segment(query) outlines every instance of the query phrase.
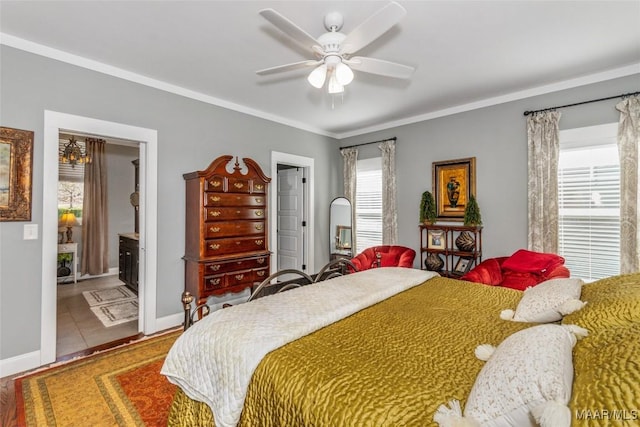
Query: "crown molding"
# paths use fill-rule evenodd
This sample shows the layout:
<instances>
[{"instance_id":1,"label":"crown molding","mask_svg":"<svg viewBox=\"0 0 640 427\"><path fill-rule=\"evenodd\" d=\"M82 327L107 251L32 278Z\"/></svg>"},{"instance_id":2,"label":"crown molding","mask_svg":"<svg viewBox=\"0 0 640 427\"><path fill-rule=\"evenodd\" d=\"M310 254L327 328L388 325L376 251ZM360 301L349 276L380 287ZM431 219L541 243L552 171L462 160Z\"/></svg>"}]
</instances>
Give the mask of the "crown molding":
<instances>
[{"instance_id":1,"label":"crown molding","mask_svg":"<svg viewBox=\"0 0 640 427\"><path fill-rule=\"evenodd\" d=\"M288 126L320 135L335 138L335 134L310 126L306 124L228 101L145 76L103 63L30 41L4 33L0 32L0 44L59 61L139 84L213 105Z\"/></svg>"},{"instance_id":2,"label":"crown molding","mask_svg":"<svg viewBox=\"0 0 640 427\"><path fill-rule=\"evenodd\" d=\"M475 102L435 111L428 113L360 129L355 131L336 134L336 139L342 139L397 127L446 116L514 101L586 85L628 76L640 73L640 62L622 67L563 81L515 92L500 96L485 99Z\"/></svg>"},{"instance_id":3,"label":"crown molding","mask_svg":"<svg viewBox=\"0 0 640 427\"><path fill-rule=\"evenodd\" d=\"M159 80L154 79L116 67L96 61L0 32L0 44L91 70L101 73L199 101L309 132L339 140L428 120L537 96L640 73L640 62L602 72L553 83L482 100L435 111L398 120L387 122L353 131L341 133L334 133L276 115L231 102Z\"/></svg>"}]
</instances>

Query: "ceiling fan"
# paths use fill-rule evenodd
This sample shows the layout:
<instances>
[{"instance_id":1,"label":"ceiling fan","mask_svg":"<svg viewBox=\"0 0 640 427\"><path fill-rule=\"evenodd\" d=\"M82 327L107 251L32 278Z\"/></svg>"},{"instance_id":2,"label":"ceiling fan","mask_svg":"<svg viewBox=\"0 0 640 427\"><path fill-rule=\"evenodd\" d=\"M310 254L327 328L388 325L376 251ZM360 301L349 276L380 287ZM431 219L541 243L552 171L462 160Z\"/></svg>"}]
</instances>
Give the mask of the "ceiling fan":
<instances>
[{"instance_id":1,"label":"ceiling fan","mask_svg":"<svg viewBox=\"0 0 640 427\"><path fill-rule=\"evenodd\" d=\"M317 88L322 88L328 79L327 87L328 93L335 94L344 92L344 86L348 85L354 78L353 70L389 77L401 79L406 79L410 78L415 69L410 66L368 57L352 56L358 51L368 45L398 23L402 17L406 14L406 10L396 2L391 2L371 16L347 35L340 32L343 24L343 16L336 11L325 15L324 24L328 32L323 34L316 39L285 17L273 9L264 9L258 13L279 29L314 54L316 59L302 61L264 69L257 71L257 75L266 75L306 68L314 67L307 79L311 85Z\"/></svg>"}]
</instances>

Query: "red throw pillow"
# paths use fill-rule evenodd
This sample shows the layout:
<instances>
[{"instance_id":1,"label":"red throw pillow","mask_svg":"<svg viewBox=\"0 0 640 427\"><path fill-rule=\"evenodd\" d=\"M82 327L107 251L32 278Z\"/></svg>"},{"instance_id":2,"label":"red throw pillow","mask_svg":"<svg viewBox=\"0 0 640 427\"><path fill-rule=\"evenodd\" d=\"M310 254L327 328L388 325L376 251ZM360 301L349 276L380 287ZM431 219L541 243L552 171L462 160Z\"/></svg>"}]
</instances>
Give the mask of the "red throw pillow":
<instances>
[{"instance_id":1,"label":"red throw pillow","mask_svg":"<svg viewBox=\"0 0 640 427\"><path fill-rule=\"evenodd\" d=\"M522 249L517 251L511 256L505 260L502 266L503 270L511 270L515 272L537 272L537 273L545 271L546 269L564 264L564 258L556 254L535 252Z\"/></svg>"},{"instance_id":2,"label":"red throw pillow","mask_svg":"<svg viewBox=\"0 0 640 427\"><path fill-rule=\"evenodd\" d=\"M461 277L461 280L463 280L495 286L500 284L503 279L499 261L495 258L491 258L482 262L470 271Z\"/></svg>"}]
</instances>

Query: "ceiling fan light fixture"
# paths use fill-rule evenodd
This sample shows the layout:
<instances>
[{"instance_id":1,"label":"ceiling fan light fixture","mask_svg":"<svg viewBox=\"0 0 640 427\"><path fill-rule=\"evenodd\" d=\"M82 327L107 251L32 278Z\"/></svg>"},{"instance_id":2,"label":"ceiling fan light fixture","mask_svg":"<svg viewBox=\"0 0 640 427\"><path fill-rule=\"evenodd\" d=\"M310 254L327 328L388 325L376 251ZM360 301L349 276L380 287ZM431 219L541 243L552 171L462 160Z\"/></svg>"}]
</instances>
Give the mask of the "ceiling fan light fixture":
<instances>
[{"instance_id":1,"label":"ceiling fan light fixture","mask_svg":"<svg viewBox=\"0 0 640 427\"><path fill-rule=\"evenodd\" d=\"M327 73L327 68L326 64L322 64L313 70L309 75L307 79L309 83L313 86L318 89L322 88L325 82Z\"/></svg>"},{"instance_id":2,"label":"ceiling fan light fixture","mask_svg":"<svg viewBox=\"0 0 640 427\"><path fill-rule=\"evenodd\" d=\"M353 81L354 74L350 67L341 62L336 65L334 74L337 81L340 85L345 86L349 84Z\"/></svg>"},{"instance_id":3,"label":"ceiling fan light fixture","mask_svg":"<svg viewBox=\"0 0 640 427\"><path fill-rule=\"evenodd\" d=\"M330 94L334 94L343 93L344 91L344 86L339 83L336 77L336 73L333 73L330 78L328 84L328 93Z\"/></svg>"}]
</instances>

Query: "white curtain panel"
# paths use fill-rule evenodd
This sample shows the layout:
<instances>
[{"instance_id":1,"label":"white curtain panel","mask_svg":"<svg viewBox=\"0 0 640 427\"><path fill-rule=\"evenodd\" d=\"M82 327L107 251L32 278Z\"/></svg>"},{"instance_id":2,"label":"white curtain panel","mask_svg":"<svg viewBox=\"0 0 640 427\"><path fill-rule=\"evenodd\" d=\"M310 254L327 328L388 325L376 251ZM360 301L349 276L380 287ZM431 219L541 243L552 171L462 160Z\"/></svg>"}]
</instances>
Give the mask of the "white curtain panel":
<instances>
[{"instance_id":1,"label":"white curtain panel","mask_svg":"<svg viewBox=\"0 0 640 427\"><path fill-rule=\"evenodd\" d=\"M382 240L384 245L397 245L397 213L396 190L395 148L395 140L388 140L383 142L378 146L382 153Z\"/></svg>"},{"instance_id":2,"label":"white curtain panel","mask_svg":"<svg viewBox=\"0 0 640 427\"><path fill-rule=\"evenodd\" d=\"M618 145L620 161L621 208L620 213L621 218L620 239L621 249L620 270L622 274L640 271L640 229L638 225L640 220L639 191L640 171L638 166L640 139L640 98L636 96L624 100L615 106L620 112L618 131Z\"/></svg>"},{"instance_id":3,"label":"white curtain panel","mask_svg":"<svg viewBox=\"0 0 640 427\"><path fill-rule=\"evenodd\" d=\"M532 114L527 120L528 148L528 246L529 250L540 252L557 253L558 249L558 219L559 215L558 200L558 177L557 173L559 153L559 121L561 114L554 111Z\"/></svg>"},{"instance_id":4,"label":"white curtain panel","mask_svg":"<svg viewBox=\"0 0 640 427\"><path fill-rule=\"evenodd\" d=\"M356 203L355 205L356 197L357 165L358 151L356 147L341 149L344 162L343 170L344 190L344 195L351 203L352 221L351 219L352 235L352 248L356 248Z\"/></svg>"}]
</instances>

